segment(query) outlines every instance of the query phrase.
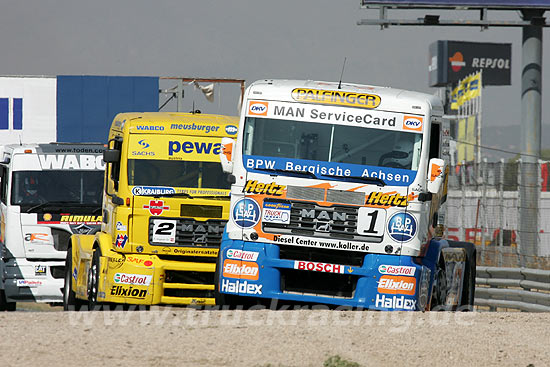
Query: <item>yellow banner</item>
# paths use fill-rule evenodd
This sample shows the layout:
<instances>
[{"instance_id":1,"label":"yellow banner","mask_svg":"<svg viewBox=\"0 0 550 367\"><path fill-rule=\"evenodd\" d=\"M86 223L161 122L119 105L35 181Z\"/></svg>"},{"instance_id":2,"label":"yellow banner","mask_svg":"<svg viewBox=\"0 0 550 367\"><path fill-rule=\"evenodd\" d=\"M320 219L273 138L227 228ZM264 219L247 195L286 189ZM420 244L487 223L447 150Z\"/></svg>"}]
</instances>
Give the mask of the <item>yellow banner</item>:
<instances>
[{"instance_id":1,"label":"yellow banner","mask_svg":"<svg viewBox=\"0 0 550 367\"><path fill-rule=\"evenodd\" d=\"M466 161L474 161L474 150L476 142L476 116L471 116L467 118L466 142L468 143L466 146Z\"/></svg>"},{"instance_id":2,"label":"yellow banner","mask_svg":"<svg viewBox=\"0 0 550 367\"><path fill-rule=\"evenodd\" d=\"M133 159L181 160L192 161L215 162L220 162L219 154L221 147L221 138L178 135L162 135L130 134L128 152L128 158Z\"/></svg>"},{"instance_id":3,"label":"yellow banner","mask_svg":"<svg viewBox=\"0 0 550 367\"><path fill-rule=\"evenodd\" d=\"M458 86L454 88L451 94L451 103L450 103L452 111L453 110L458 110L458 92L459 88Z\"/></svg>"},{"instance_id":4,"label":"yellow banner","mask_svg":"<svg viewBox=\"0 0 550 367\"><path fill-rule=\"evenodd\" d=\"M477 97L480 95L481 85L481 72L478 72L478 73L471 77L467 94L468 95L468 99L472 99Z\"/></svg>"},{"instance_id":5,"label":"yellow banner","mask_svg":"<svg viewBox=\"0 0 550 367\"><path fill-rule=\"evenodd\" d=\"M457 151L457 160L459 164L464 161L468 162L474 160L474 155L476 140L476 116L471 116L466 119L460 119L458 122Z\"/></svg>"}]
</instances>

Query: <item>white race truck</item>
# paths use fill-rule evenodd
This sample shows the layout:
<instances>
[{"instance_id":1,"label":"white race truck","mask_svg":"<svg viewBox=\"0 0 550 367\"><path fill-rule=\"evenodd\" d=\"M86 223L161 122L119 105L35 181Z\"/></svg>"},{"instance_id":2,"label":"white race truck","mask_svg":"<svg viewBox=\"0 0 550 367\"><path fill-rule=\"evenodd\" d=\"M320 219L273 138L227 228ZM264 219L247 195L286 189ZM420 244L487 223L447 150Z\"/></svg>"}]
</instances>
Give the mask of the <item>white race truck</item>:
<instances>
[{"instance_id":1,"label":"white race truck","mask_svg":"<svg viewBox=\"0 0 550 367\"><path fill-rule=\"evenodd\" d=\"M434 96L408 91L374 86L310 81L264 80L250 85L245 94L237 140L224 137L220 156L224 170L232 174L231 211L219 252L216 285L219 303L235 305L277 299L281 301L315 303L383 310L415 310L471 308L473 304L476 248L470 243L448 241L438 236L443 233L443 208L446 192L446 159L448 152L448 128L444 126L442 103Z\"/></svg>"},{"instance_id":2,"label":"white race truck","mask_svg":"<svg viewBox=\"0 0 550 367\"><path fill-rule=\"evenodd\" d=\"M101 210L104 164L102 158L104 148L102 144L79 144L50 143L52 144L8 145L0 147L0 279L0 310L15 310L16 302L31 301L50 303L61 303L64 285L64 265L70 236L74 233L92 233L100 228L102 220Z\"/></svg>"}]
</instances>

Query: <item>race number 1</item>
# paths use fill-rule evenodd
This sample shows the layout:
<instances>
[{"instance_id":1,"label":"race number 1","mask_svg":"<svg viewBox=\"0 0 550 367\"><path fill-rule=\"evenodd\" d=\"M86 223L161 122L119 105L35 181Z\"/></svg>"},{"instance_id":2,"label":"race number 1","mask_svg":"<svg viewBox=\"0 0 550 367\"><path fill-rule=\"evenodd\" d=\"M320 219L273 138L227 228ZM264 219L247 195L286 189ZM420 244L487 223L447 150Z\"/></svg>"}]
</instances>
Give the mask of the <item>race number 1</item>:
<instances>
[{"instance_id":1,"label":"race number 1","mask_svg":"<svg viewBox=\"0 0 550 367\"><path fill-rule=\"evenodd\" d=\"M358 217L357 230L358 234L363 235L378 236L382 236L384 232L384 226L386 218L386 209L378 209L366 207L359 208Z\"/></svg>"},{"instance_id":2,"label":"race number 1","mask_svg":"<svg viewBox=\"0 0 550 367\"><path fill-rule=\"evenodd\" d=\"M153 229L152 242L163 243L172 243L172 244L176 242L176 220L164 220L154 219L153 222Z\"/></svg>"}]
</instances>

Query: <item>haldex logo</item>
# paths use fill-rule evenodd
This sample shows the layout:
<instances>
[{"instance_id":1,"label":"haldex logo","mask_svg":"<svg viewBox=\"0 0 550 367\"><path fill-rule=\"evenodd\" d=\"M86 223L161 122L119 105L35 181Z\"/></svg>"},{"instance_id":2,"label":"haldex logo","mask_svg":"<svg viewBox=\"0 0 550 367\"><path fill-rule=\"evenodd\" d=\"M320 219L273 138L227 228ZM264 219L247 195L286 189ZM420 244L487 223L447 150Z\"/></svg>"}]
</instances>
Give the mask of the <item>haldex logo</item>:
<instances>
[{"instance_id":1,"label":"haldex logo","mask_svg":"<svg viewBox=\"0 0 550 367\"><path fill-rule=\"evenodd\" d=\"M461 52L456 52L453 56L449 58L449 62L451 63L451 67L454 72L458 72L459 71L464 67L466 66L463 56Z\"/></svg>"}]
</instances>

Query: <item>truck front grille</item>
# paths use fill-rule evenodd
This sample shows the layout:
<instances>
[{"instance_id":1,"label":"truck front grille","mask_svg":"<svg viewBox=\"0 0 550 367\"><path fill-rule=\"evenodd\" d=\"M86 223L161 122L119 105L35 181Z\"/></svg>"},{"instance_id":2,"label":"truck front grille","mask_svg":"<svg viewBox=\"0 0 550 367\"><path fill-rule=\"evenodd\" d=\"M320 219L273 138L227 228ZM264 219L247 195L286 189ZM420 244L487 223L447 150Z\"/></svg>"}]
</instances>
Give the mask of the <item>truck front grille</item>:
<instances>
[{"instance_id":1,"label":"truck front grille","mask_svg":"<svg viewBox=\"0 0 550 367\"><path fill-rule=\"evenodd\" d=\"M335 205L329 207L321 206L311 203L291 201L290 224L262 222L262 227L264 232L268 233L309 236L323 238L332 238L372 242L381 242L382 238L380 237L360 235L357 231L357 224L359 207Z\"/></svg>"},{"instance_id":2,"label":"truck front grille","mask_svg":"<svg viewBox=\"0 0 550 367\"><path fill-rule=\"evenodd\" d=\"M280 251L279 258L282 259L328 263L335 264L359 267L362 267L366 254L362 252L346 251L303 247L284 245L280 245Z\"/></svg>"},{"instance_id":3,"label":"truck front grille","mask_svg":"<svg viewBox=\"0 0 550 367\"><path fill-rule=\"evenodd\" d=\"M209 247L219 248L225 225L227 221L214 219L203 221L199 221L189 218L161 218L168 220L176 220L176 239L174 243L153 242L153 234L154 220L158 220L159 218L151 217L149 223L149 242L151 245L172 246L186 246Z\"/></svg>"},{"instance_id":4,"label":"truck front grille","mask_svg":"<svg viewBox=\"0 0 550 367\"><path fill-rule=\"evenodd\" d=\"M281 291L287 293L294 293L316 295L344 298L353 298L357 284L358 277L353 275L325 273L310 271L305 271L290 269L280 269L281 275Z\"/></svg>"},{"instance_id":5,"label":"truck front grille","mask_svg":"<svg viewBox=\"0 0 550 367\"><path fill-rule=\"evenodd\" d=\"M54 246L55 250L60 251L67 251L72 233L69 232L61 229L55 228L51 228L52 235L54 242Z\"/></svg>"}]
</instances>

